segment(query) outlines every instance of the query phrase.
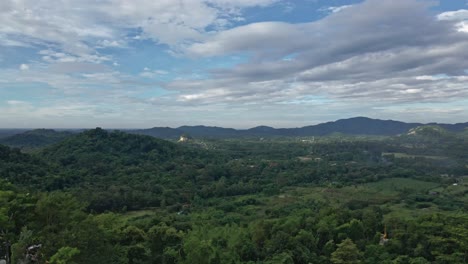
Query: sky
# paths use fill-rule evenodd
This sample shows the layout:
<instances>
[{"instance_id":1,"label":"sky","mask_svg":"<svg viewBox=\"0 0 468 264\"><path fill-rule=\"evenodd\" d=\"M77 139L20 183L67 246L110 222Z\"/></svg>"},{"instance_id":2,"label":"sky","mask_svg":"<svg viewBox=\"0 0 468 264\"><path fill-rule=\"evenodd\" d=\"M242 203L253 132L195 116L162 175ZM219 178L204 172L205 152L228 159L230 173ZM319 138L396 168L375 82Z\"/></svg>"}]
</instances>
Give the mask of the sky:
<instances>
[{"instance_id":1,"label":"sky","mask_svg":"<svg viewBox=\"0 0 468 264\"><path fill-rule=\"evenodd\" d=\"M468 121L468 1L462 0L216 0L1 0L0 5L0 128L142 128L189 125L201 125L246 128L262 125L277 127L298 127L358 116L414 122L435 122L452 123Z\"/></svg>"}]
</instances>

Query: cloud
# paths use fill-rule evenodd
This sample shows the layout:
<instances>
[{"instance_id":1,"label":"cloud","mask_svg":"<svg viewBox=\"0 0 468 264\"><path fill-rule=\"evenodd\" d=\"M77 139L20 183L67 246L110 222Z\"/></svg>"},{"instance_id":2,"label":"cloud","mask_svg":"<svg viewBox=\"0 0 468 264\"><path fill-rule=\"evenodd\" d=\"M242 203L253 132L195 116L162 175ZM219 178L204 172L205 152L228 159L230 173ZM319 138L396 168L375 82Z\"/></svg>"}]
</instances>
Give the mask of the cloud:
<instances>
[{"instance_id":1,"label":"cloud","mask_svg":"<svg viewBox=\"0 0 468 264\"><path fill-rule=\"evenodd\" d=\"M77 62L57 62L59 63L55 63L48 66L48 70L53 73L60 73L64 74L73 73L77 74L78 73L93 73L110 71L110 68L104 65L100 64L89 63Z\"/></svg>"},{"instance_id":2,"label":"cloud","mask_svg":"<svg viewBox=\"0 0 468 264\"><path fill-rule=\"evenodd\" d=\"M294 24L281 22L265 22L249 24L220 32L203 41L186 46L185 52L194 57L226 56L232 54L248 54L249 60L232 68L213 69L209 78L205 80L189 80L172 82L165 87L180 92L178 100L186 102L207 103L282 103L311 96L324 97L345 104L369 99L369 104L380 104L418 102L453 101L468 96L466 84L456 78L466 76L468 65L468 35L453 29L458 20L435 17L429 12L430 3L414 0L369 0L362 3L347 7L320 20L307 23ZM418 76L436 76L441 74L454 77L441 80L417 80ZM456 16L460 17L462 12L458 12ZM446 14L444 18L453 17Z\"/></svg>"},{"instance_id":3,"label":"cloud","mask_svg":"<svg viewBox=\"0 0 468 264\"><path fill-rule=\"evenodd\" d=\"M29 65L25 64L21 64L19 68L19 69L23 71L28 70L29 70Z\"/></svg>"},{"instance_id":4,"label":"cloud","mask_svg":"<svg viewBox=\"0 0 468 264\"><path fill-rule=\"evenodd\" d=\"M455 11L444 12L438 15L437 18L442 21L456 21L459 22L455 24L456 27L458 31L463 32L467 32L468 34L468 10L462 9L461 10Z\"/></svg>"},{"instance_id":5,"label":"cloud","mask_svg":"<svg viewBox=\"0 0 468 264\"><path fill-rule=\"evenodd\" d=\"M460 9L462 10L444 12L436 16L440 20L456 21L467 20L468 20L468 10Z\"/></svg>"},{"instance_id":6,"label":"cloud","mask_svg":"<svg viewBox=\"0 0 468 264\"><path fill-rule=\"evenodd\" d=\"M178 44L203 39L210 26L218 25L221 20L226 22L242 20L240 9L256 6L266 6L276 2L272 0L236 0L232 1L216 0L184 0L180 1L164 0L157 1L147 0L135 0L131 2L124 0L112 0L98 1L86 0L72 1L65 4L58 0L45 1L27 0L22 1L4 0L0 13L0 45L9 46L30 46L47 47L51 50L67 54L81 60L91 61L95 57L101 57L97 49L107 48L126 47L128 40L124 37L129 31L139 29L141 33L140 39L144 38L149 39L161 44L166 44L176 49Z\"/></svg>"},{"instance_id":7,"label":"cloud","mask_svg":"<svg viewBox=\"0 0 468 264\"><path fill-rule=\"evenodd\" d=\"M5 102L8 104L6 105L13 106L29 106L29 103L25 102L26 101L14 100L9 100Z\"/></svg>"},{"instance_id":8,"label":"cloud","mask_svg":"<svg viewBox=\"0 0 468 264\"><path fill-rule=\"evenodd\" d=\"M249 23L243 13L245 8L270 6L280 1L266 0L136 0L72 1L64 5L59 1L7 0L0 3L0 45L36 52L37 57L19 60L11 68L0 68L0 93L12 84L22 87L46 87L41 97L40 105L12 100L0 107L0 119L2 123L20 117L41 122L51 116L65 126L72 126L85 116L87 126L123 123L140 126L169 123L163 119L178 120L179 124L207 123L211 124L258 125L259 120L278 126L293 126L356 115L411 119L411 109L421 115L435 104L434 111L448 118L452 115L466 119L466 107L468 72L468 38L467 9L434 15L429 2L416 0L369 0L349 6L329 7L327 16L319 20L300 23L273 21ZM133 67L144 68L126 58L150 41L178 56L168 63L169 73L164 67L167 61L156 59L143 63L159 69L146 68L138 72L127 70ZM198 76L185 71L192 65ZM243 59L237 60L225 60L235 56ZM2 54L2 60L8 61L7 54ZM107 122L104 117L116 118ZM182 78L173 78L178 72ZM443 112L444 106L451 111ZM242 116L251 121L242 121Z\"/></svg>"},{"instance_id":9,"label":"cloud","mask_svg":"<svg viewBox=\"0 0 468 264\"><path fill-rule=\"evenodd\" d=\"M347 8L351 7L351 5L345 5L341 6L333 6L320 8L319 11L327 13L336 13L341 11Z\"/></svg>"},{"instance_id":10,"label":"cloud","mask_svg":"<svg viewBox=\"0 0 468 264\"><path fill-rule=\"evenodd\" d=\"M124 48L128 45L121 40L109 40L105 39L103 40L99 40L97 43L96 49L97 48Z\"/></svg>"},{"instance_id":11,"label":"cloud","mask_svg":"<svg viewBox=\"0 0 468 264\"><path fill-rule=\"evenodd\" d=\"M197 56L219 56L226 55L230 53L241 52L250 52L254 51L258 53L262 52L266 53L294 46L300 45L303 41L303 30L298 26L282 22L261 22L238 27L220 32L206 41L190 45L186 50L188 55ZM299 42L290 45L292 39Z\"/></svg>"},{"instance_id":12,"label":"cloud","mask_svg":"<svg viewBox=\"0 0 468 264\"><path fill-rule=\"evenodd\" d=\"M49 49L47 50L41 50L37 53L42 56L43 61L49 63L69 63L73 62L92 63L96 64L111 60L112 59L108 56L96 54L85 54L75 55L67 53L54 51L54 50Z\"/></svg>"},{"instance_id":13,"label":"cloud","mask_svg":"<svg viewBox=\"0 0 468 264\"><path fill-rule=\"evenodd\" d=\"M157 78L155 77L165 75L169 74L169 72L164 70L151 70L150 68L146 67L145 67L142 72L140 72L139 76L146 78Z\"/></svg>"}]
</instances>

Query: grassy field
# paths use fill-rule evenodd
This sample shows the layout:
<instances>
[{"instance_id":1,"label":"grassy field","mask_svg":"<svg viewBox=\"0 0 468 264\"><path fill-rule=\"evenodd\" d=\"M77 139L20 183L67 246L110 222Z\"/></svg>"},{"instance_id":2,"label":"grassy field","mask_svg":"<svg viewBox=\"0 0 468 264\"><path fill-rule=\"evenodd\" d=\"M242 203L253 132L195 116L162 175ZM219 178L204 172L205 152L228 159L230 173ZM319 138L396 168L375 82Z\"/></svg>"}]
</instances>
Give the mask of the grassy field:
<instances>
[{"instance_id":1,"label":"grassy field","mask_svg":"<svg viewBox=\"0 0 468 264\"><path fill-rule=\"evenodd\" d=\"M440 186L440 184L431 182L427 182L413 179L409 178L386 178L388 179L383 179L379 181L365 184L366 187L372 189L385 193L392 193L409 192L407 191L414 192L426 192L430 190Z\"/></svg>"},{"instance_id":2,"label":"grassy field","mask_svg":"<svg viewBox=\"0 0 468 264\"><path fill-rule=\"evenodd\" d=\"M426 193L430 190L439 187L440 184L412 179L406 178L387 178L379 181L365 184L348 186L340 188L328 187L305 187L289 188L284 192L288 195L294 197L302 197L306 199L327 200L335 200L339 203L346 202L351 200L370 201L377 204L381 202L383 203L393 199L397 199L398 195L403 192L410 193Z\"/></svg>"},{"instance_id":3,"label":"grassy field","mask_svg":"<svg viewBox=\"0 0 468 264\"><path fill-rule=\"evenodd\" d=\"M403 153L399 153L395 152L395 153L388 152L384 152L383 154L382 152L382 156L387 156L394 155L395 158L423 158L428 159L441 160L448 159L448 157L443 156L439 156L421 155L415 155Z\"/></svg>"}]
</instances>

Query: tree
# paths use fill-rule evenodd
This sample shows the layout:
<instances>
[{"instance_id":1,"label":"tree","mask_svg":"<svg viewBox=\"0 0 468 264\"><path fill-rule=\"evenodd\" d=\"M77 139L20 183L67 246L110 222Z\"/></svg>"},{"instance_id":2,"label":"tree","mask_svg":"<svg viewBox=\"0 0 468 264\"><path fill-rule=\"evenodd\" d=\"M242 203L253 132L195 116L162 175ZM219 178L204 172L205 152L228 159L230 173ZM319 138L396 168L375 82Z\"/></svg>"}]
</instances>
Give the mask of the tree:
<instances>
[{"instance_id":1,"label":"tree","mask_svg":"<svg viewBox=\"0 0 468 264\"><path fill-rule=\"evenodd\" d=\"M151 256L152 260L156 263L160 263L164 264L169 263L178 256L179 251L181 247L181 242L184 235L183 231L177 231L174 227L168 226L164 223L159 224L154 226L148 231L148 235L149 247L151 252Z\"/></svg>"},{"instance_id":2,"label":"tree","mask_svg":"<svg viewBox=\"0 0 468 264\"><path fill-rule=\"evenodd\" d=\"M418 258L414 258L409 261L410 264L429 264L430 262L425 259L426 258L420 257L416 257Z\"/></svg>"},{"instance_id":3,"label":"tree","mask_svg":"<svg viewBox=\"0 0 468 264\"><path fill-rule=\"evenodd\" d=\"M336 250L336 251L331 254L331 260L333 264L356 264L361 263L361 260L362 254L359 250L354 242L350 239L345 239L344 241L339 244Z\"/></svg>"},{"instance_id":4,"label":"tree","mask_svg":"<svg viewBox=\"0 0 468 264\"><path fill-rule=\"evenodd\" d=\"M385 263L385 261L391 259L390 254L389 255L387 251L386 253L385 247L383 247L379 245L367 245L365 250L364 257L364 263L372 264L377 263Z\"/></svg>"},{"instance_id":5,"label":"tree","mask_svg":"<svg viewBox=\"0 0 468 264\"><path fill-rule=\"evenodd\" d=\"M270 259L272 260L267 261L266 264L290 264L294 263L292 256L289 254L291 253L283 252L282 253L275 255Z\"/></svg>"},{"instance_id":6,"label":"tree","mask_svg":"<svg viewBox=\"0 0 468 264\"><path fill-rule=\"evenodd\" d=\"M34 242L34 239L33 232L26 227L23 227L20 234L18 241L12 245L11 249L12 251L12 258L11 256L12 263L21 263L25 257L25 252L27 247Z\"/></svg>"},{"instance_id":7,"label":"tree","mask_svg":"<svg viewBox=\"0 0 468 264\"><path fill-rule=\"evenodd\" d=\"M74 261L74 256L80 253L80 252L81 251L76 248L66 246L59 249L56 254L54 254L51 258L49 262L51 264L68 264L77 263L75 262Z\"/></svg>"}]
</instances>

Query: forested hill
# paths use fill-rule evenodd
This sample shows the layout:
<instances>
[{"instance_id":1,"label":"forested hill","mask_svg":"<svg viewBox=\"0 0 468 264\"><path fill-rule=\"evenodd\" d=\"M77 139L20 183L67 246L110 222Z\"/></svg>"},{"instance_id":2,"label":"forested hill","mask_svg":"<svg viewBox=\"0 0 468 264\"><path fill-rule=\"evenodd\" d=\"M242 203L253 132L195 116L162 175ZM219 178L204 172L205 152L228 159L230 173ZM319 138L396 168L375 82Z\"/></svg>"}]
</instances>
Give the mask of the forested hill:
<instances>
[{"instance_id":1,"label":"forested hill","mask_svg":"<svg viewBox=\"0 0 468 264\"><path fill-rule=\"evenodd\" d=\"M148 206L160 206L163 190L173 190L183 188L187 179L177 180L185 169L193 171L194 164L198 159L215 160L221 156L179 145L163 140L147 136L129 134L117 131L111 132L98 128L73 135L58 143L31 154L23 153L19 150L0 145L0 178L22 187L45 191L62 190L67 190L75 194L88 203L91 209L100 210L121 209L124 205L130 209Z\"/></svg>"},{"instance_id":2,"label":"forested hill","mask_svg":"<svg viewBox=\"0 0 468 264\"><path fill-rule=\"evenodd\" d=\"M230 128L199 126L182 126L177 128L161 127L156 127L148 129L134 130L128 132L132 133L148 135L160 138L177 138L183 134L187 134L198 137L226 138L235 137L264 136L262 137L275 136L321 136L339 133L350 135L378 135L387 136L403 134L414 128L425 125L420 123L407 123L398 121L373 119L364 117L354 117L356 118L342 119L331 122L297 128L274 128L266 126L259 126L254 128L243 130L238 130ZM428 125L437 125L449 131L456 132L460 132L468 127L468 123L448 124L443 124L431 123Z\"/></svg>"},{"instance_id":3,"label":"forested hill","mask_svg":"<svg viewBox=\"0 0 468 264\"><path fill-rule=\"evenodd\" d=\"M91 163L97 163L101 162L108 163L121 163L127 165L135 165L149 161L165 161L183 152L179 146L170 142L146 136L129 134L117 131L109 132L100 128L96 128L76 135L50 147L46 148L40 153L49 160L58 162L64 166L84 166L83 162L88 161Z\"/></svg>"},{"instance_id":4,"label":"forested hill","mask_svg":"<svg viewBox=\"0 0 468 264\"><path fill-rule=\"evenodd\" d=\"M98 128L89 130L66 139L59 143L41 150L38 154L42 159L47 161L52 167L57 168L55 175L44 178L43 184L38 188L49 190L67 189L90 204L90 208L97 211L120 209L125 206L129 209L134 209L151 206L160 206L161 202L168 204L175 200L180 200L181 190L194 188L195 180L194 175L211 163L224 163L223 155L207 151L203 151L195 147L189 147L148 136L130 134L119 131L108 131ZM164 196L167 190L168 195Z\"/></svg>"},{"instance_id":5,"label":"forested hill","mask_svg":"<svg viewBox=\"0 0 468 264\"><path fill-rule=\"evenodd\" d=\"M42 147L53 144L59 142L68 137L73 135L73 133L69 131L57 131L50 129L37 129L28 131L16 134L2 138L0 138L0 144L6 145L11 147L20 148L33 148Z\"/></svg>"}]
</instances>

